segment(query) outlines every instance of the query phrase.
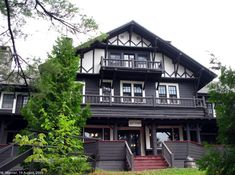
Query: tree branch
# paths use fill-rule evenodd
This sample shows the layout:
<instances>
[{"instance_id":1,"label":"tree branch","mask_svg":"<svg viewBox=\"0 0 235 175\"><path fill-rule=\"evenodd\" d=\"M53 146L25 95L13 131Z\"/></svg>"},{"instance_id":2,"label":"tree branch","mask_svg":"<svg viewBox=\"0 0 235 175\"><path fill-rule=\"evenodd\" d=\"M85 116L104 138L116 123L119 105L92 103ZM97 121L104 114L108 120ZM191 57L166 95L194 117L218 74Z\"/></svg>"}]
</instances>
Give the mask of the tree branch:
<instances>
[{"instance_id":1,"label":"tree branch","mask_svg":"<svg viewBox=\"0 0 235 175\"><path fill-rule=\"evenodd\" d=\"M28 84L26 79L25 74L23 70L19 60L19 56L18 56L16 47L15 40L11 27L11 22L10 9L9 5L8 0L4 0L7 12L7 24L10 35L11 41L12 41L13 53L13 57L16 65L18 66L20 73L23 73L21 74L20 74L23 79L26 86L28 87ZM29 87L28 89L28 94L29 92Z\"/></svg>"}]
</instances>

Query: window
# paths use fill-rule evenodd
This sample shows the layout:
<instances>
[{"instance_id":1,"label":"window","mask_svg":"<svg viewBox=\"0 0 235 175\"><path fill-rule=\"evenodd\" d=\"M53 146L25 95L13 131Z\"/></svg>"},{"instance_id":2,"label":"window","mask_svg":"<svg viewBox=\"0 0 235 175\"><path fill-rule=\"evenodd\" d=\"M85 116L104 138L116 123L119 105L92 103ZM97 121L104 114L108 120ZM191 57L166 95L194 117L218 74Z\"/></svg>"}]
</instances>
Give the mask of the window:
<instances>
[{"instance_id":1,"label":"window","mask_svg":"<svg viewBox=\"0 0 235 175\"><path fill-rule=\"evenodd\" d=\"M177 93L176 86L168 86L168 89L170 101L171 104L176 104L177 102L177 100L175 100L177 97Z\"/></svg>"},{"instance_id":2,"label":"window","mask_svg":"<svg viewBox=\"0 0 235 175\"><path fill-rule=\"evenodd\" d=\"M132 68L132 60L136 59L135 58L135 55L133 54L124 54L123 66L126 67Z\"/></svg>"},{"instance_id":3,"label":"window","mask_svg":"<svg viewBox=\"0 0 235 175\"><path fill-rule=\"evenodd\" d=\"M27 96L23 96L22 102L22 106L25 106L27 104L29 97Z\"/></svg>"},{"instance_id":4,"label":"window","mask_svg":"<svg viewBox=\"0 0 235 175\"><path fill-rule=\"evenodd\" d=\"M3 94L2 104L2 108L7 109L12 109L13 108L14 98L15 98L14 94Z\"/></svg>"},{"instance_id":5,"label":"window","mask_svg":"<svg viewBox=\"0 0 235 175\"><path fill-rule=\"evenodd\" d=\"M137 68L147 68L147 55L141 54L139 54L135 62L136 69Z\"/></svg>"},{"instance_id":6,"label":"window","mask_svg":"<svg viewBox=\"0 0 235 175\"><path fill-rule=\"evenodd\" d=\"M143 82L121 82L121 96L125 97L126 98L122 98L122 102L137 103L141 103L143 102L143 98L145 95L143 88L144 84Z\"/></svg>"},{"instance_id":7,"label":"window","mask_svg":"<svg viewBox=\"0 0 235 175\"><path fill-rule=\"evenodd\" d=\"M160 99L160 103L167 103L167 96L166 85L159 85L158 90L159 97Z\"/></svg>"},{"instance_id":8,"label":"window","mask_svg":"<svg viewBox=\"0 0 235 175\"><path fill-rule=\"evenodd\" d=\"M111 52L109 61L108 65L113 67L117 67L118 65L118 68L121 64L120 65L121 61L121 55L117 53L112 53Z\"/></svg>"},{"instance_id":9,"label":"window","mask_svg":"<svg viewBox=\"0 0 235 175\"><path fill-rule=\"evenodd\" d=\"M102 87L100 89L100 97L101 95L100 100L102 102L109 102L110 100L110 96L112 96L114 95L112 87L112 81L110 80L103 80L102 85ZM112 101L114 100L113 97L112 97Z\"/></svg>"},{"instance_id":10,"label":"window","mask_svg":"<svg viewBox=\"0 0 235 175\"><path fill-rule=\"evenodd\" d=\"M142 99L143 95L143 89L142 84L134 84L134 97L141 97L139 98L134 98L134 102L138 102L136 103L140 102L143 102L143 97Z\"/></svg>"},{"instance_id":11,"label":"window","mask_svg":"<svg viewBox=\"0 0 235 175\"><path fill-rule=\"evenodd\" d=\"M85 128L84 131L84 136L88 138L94 138L106 140L110 140L110 129L108 128Z\"/></svg>"},{"instance_id":12,"label":"window","mask_svg":"<svg viewBox=\"0 0 235 175\"><path fill-rule=\"evenodd\" d=\"M131 100L132 92L132 88L130 83L123 83L123 88L122 93L123 91L123 96L127 98L123 98L123 101L126 102L131 102L132 98Z\"/></svg>"},{"instance_id":13,"label":"window","mask_svg":"<svg viewBox=\"0 0 235 175\"><path fill-rule=\"evenodd\" d=\"M173 104L179 104L179 100L176 99L179 98L178 84L172 84L160 83L160 84L157 91L156 92L157 96L159 99L158 98L158 103L164 104L162 103Z\"/></svg>"}]
</instances>

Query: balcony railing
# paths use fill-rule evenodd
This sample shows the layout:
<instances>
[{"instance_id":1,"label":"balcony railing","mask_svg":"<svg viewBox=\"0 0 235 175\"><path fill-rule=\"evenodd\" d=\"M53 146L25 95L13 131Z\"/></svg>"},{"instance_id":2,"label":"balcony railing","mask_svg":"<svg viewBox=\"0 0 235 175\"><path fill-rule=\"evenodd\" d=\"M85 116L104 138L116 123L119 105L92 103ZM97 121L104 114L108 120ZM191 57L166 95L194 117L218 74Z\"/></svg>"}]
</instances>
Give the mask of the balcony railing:
<instances>
[{"instance_id":1,"label":"balcony railing","mask_svg":"<svg viewBox=\"0 0 235 175\"><path fill-rule=\"evenodd\" d=\"M136 97L118 96L114 96L94 95L84 95L83 98L83 102L93 105L106 105L110 106L121 105L128 106L126 105L139 106L148 106L157 107L161 106L172 107L187 107L198 108L196 107L206 108L206 104L204 99L198 98L158 98L154 96L142 97Z\"/></svg>"},{"instance_id":2,"label":"balcony railing","mask_svg":"<svg viewBox=\"0 0 235 175\"><path fill-rule=\"evenodd\" d=\"M126 60L122 59L115 59L105 58L101 57L101 61L100 63L101 67L119 68L136 69L144 69L159 70L161 71L163 67L162 66L162 62L160 61L150 61L138 60L130 59Z\"/></svg>"}]
</instances>

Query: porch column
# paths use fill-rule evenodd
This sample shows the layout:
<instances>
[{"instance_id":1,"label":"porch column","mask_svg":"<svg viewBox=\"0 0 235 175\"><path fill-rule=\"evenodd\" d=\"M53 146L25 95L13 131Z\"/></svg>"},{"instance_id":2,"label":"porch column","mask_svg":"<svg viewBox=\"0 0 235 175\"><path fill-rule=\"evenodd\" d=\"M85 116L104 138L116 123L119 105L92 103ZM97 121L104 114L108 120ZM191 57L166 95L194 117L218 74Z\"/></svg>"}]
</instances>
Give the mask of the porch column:
<instances>
[{"instance_id":1,"label":"porch column","mask_svg":"<svg viewBox=\"0 0 235 175\"><path fill-rule=\"evenodd\" d=\"M152 138L153 151L153 155L157 155L157 145L156 130L156 125L154 124L152 124L151 134Z\"/></svg>"},{"instance_id":2,"label":"porch column","mask_svg":"<svg viewBox=\"0 0 235 175\"><path fill-rule=\"evenodd\" d=\"M199 124L197 124L196 133L197 131L197 142L200 143L201 143L200 130Z\"/></svg>"},{"instance_id":3,"label":"porch column","mask_svg":"<svg viewBox=\"0 0 235 175\"><path fill-rule=\"evenodd\" d=\"M191 140L190 132L190 128L188 123L187 122L186 126L187 140L191 141L189 140Z\"/></svg>"},{"instance_id":4,"label":"porch column","mask_svg":"<svg viewBox=\"0 0 235 175\"><path fill-rule=\"evenodd\" d=\"M117 123L115 123L113 129L113 140L118 140L118 134L117 127Z\"/></svg>"}]
</instances>

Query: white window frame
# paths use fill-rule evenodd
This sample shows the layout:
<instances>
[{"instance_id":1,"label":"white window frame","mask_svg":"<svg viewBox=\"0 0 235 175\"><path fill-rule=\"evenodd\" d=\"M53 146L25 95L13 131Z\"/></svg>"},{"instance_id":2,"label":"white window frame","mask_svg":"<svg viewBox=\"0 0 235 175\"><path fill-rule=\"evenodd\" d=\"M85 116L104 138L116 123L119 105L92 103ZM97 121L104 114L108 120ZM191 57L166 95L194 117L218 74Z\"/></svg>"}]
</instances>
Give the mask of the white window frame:
<instances>
[{"instance_id":1,"label":"white window frame","mask_svg":"<svg viewBox=\"0 0 235 175\"><path fill-rule=\"evenodd\" d=\"M176 87L177 95L176 93L177 97L176 99L180 99L178 98L180 98L179 89L179 84L177 83L158 83L160 84L156 83L156 97L159 98L159 93L157 89L157 86L162 86L160 85L165 86L166 86L166 93L167 97L168 101L167 99L167 104L171 104L170 103L169 97L170 99L169 93L169 89L168 91L169 86L175 86ZM174 104L179 104L179 101L177 100L177 103Z\"/></svg>"},{"instance_id":2,"label":"white window frame","mask_svg":"<svg viewBox=\"0 0 235 175\"><path fill-rule=\"evenodd\" d=\"M85 89L86 85L85 81L78 81L78 83L82 84L82 96L83 94L82 99L82 103L85 104L85 95L84 97L85 93Z\"/></svg>"},{"instance_id":3,"label":"white window frame","mask_svg":"<svg viewBox=\"0 0 235 175\"><path fill-rule=\"evenodd\" d=\"M111 80L103 80L104 83L111 83L111 94L112 98L111 101L114 102L114 97L113 99L114 94L113 81ZM99 90L99 94L101 97L100 98L100 102L103 102L102 96L103 96L102 86L101 88L100 86Z\"/></svg>"},{"instance_id":4,"label":"white window frame","mask_svg":"<svg viewBox=\"0 0 235 175\"><path fill-rule=\"evenodd\" d=\"M129 81L121 80L120 83L120 96L124 97L123 96L123 85L124 83L128 83L131 84L131 103L134 103L134 98L132 97L136 97L134 95L134 84L142 84L142 87L144 87L144 82L142 81ZM145 89L142 89L142 93L143 91L142 96L143 97L145 97ZM123 98L121 98L121 102L123 102ZM145 103L145 101L144 99L142 103Z\"/></svg>"},{"instance_id":5,"label":"white window frame","mask_svg":"<svg viewBox=\"0 0 235 175\"><path fill-rule=\"evenodd\" d=\"M11 110L12 110L13 115L16 111L16 106L18 98L16 97L19 95L23 95L21 96L28 95L26 93L14 92L16 93L12 92L3 91L2 93L1 91L0 102L0 109ZM13 103L13 107L11 108L4 108L2 107L3 99L4 94L15 95L15 97Z\"/></svg>"}]
</instances>

